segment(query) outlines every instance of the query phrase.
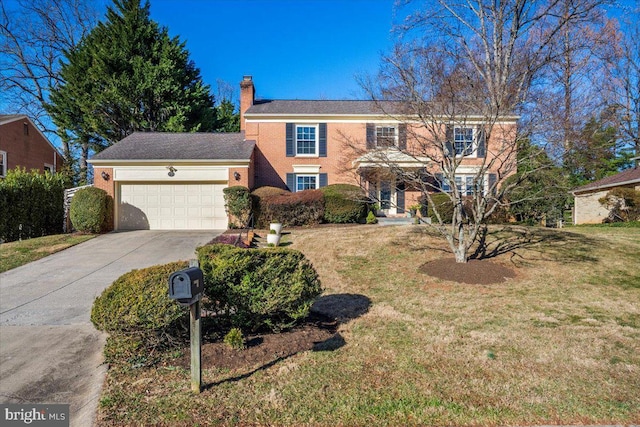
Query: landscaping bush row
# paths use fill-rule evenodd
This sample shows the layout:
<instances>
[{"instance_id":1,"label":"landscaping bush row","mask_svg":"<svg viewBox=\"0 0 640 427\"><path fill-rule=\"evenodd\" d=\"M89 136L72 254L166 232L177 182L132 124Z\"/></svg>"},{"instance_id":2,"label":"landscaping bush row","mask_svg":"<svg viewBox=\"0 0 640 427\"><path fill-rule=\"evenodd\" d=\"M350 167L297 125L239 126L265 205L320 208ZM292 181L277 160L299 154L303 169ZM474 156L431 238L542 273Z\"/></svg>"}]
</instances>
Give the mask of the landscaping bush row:
<instances>
[{"instance_id":1,"label":"landscaping bush row","mask_svg":"<svg viewBox=\"0 0 640 427\"><path fill-rule=\"evenodd\" d=\"M171 346L183 343L182 337L188 336L189 311L168 297L168 279L171 273L187 267L187 262L175 262L138 270L134 270L121 276L94 301L91 313L91 320L97 329L110 333L105 350L105 356L108 363L123 361L132 364L153 362L152 355Z\"/></svg>"},{"instance_id":2,"label":"landscaping bush row","mask_svg":"<svg viewBox=\"0 0 640 427\"><path fill-rule=\"evenodd\" d=\"M437 217L434 211L434 205L441 218L443 223L451 223L452 221L454 210L453 203L447 194L441 193L431 194L432 204L427 204L427 216L434 223L438 222ZM492 224L497 224L509 222L509 209L498 206L493 212L487 220L487 223ZM465 199L463 202L463 209L467 218L472 218L472 211L471 207L472 199Z\"/></svg>"},{"instance_id":3,"label":"landscaping bush row","mask_svg":"<svg viewBox=\"0 0 640 427\"><path fill-rule=\"evenodd\" d=\"M368 200L361 189L357 186L345 184L333 184L317 190L307 190L294 193L275 187L261 187L252 192L255 226L259 228L267 228L270 222L280 222L288 226L313 225L323 222L330 223L361 223L365 221L368 210Z\"/></svg>"},{"instance_id":4,"label":"landscaping bush row","mask_svg":"<svg viewBox=\"0 0 640 427\"><path fill-rule=\"evenodd\" d=\"M261 330L278 331L291 327L308 316L312 302L321 292L321 286L317 272L301 252L294 250L281 248L273 249L244 249L222 244L206 245L198 249L198 259L205 276L205 286L207 298L204 307L216 313L226 313L232 326L248 332L253 332Z\"/></svg>"},{"instance_id":5,"label":"landscaping bush row","mask_svg":"<svg viewBox=\"0 0 640 427\"><path fill-rule=\"evenodd\" d=\"M234 326L244 332L277 331L291 327L308 316L312 302L321 292L321 285L316 271L301 252L288 249L243 249L224 244L213 244L198 248L198 258L205 277L205 290L203 308L216 316L203 318L202 335L220 337ZM187 267L186 262L176 262L128 272L120 277L94 301L90 319L97 329L110 333L104 352L107 362L128 365L148 365L157 362L161 354L172 348L184 347L188 340L189 309L168 298L168 278L174 272Z\"/></svg>"},{"instance_id":6,"label":"landscaping bush row","mask_svg":"<svg viewBox=\"0 0 640 427\"><path fill-rule=\"evenodd\" d=\"M64 212L64 197L65 181L61 175L44 174L34 171L28 172L20 168L8 171L7 176L0 181L0 240L10 241L61 233L63 228Z\"/></svg>"}]
</instances>

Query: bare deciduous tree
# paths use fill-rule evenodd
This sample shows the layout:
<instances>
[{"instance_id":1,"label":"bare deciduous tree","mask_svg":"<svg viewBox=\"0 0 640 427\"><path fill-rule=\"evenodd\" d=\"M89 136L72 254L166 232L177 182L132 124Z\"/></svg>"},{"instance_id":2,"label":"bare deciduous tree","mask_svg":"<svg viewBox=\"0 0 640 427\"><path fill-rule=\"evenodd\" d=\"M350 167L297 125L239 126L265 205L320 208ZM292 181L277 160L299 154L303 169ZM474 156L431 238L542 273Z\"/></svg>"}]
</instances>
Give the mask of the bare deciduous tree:
<instances>
[{"instance_id":1,"label":"bare deciduous tree","mask_svg":"<svg viewBox=\"0 0 640 427\"><path fill-rule=\"evenodd\" d=\"M410 14L399 29L404 39L383 61L379 75L360 81L385 118L401 123L399 132L407 132L406 146L384 147L362 153L354 166L367 181L365 166L378 166L403 186L421 192L432 207L437 221L436 227L447 240L457 262L467 262L472 247L484 231L486 221L500 206L518 181L506 181L518 168L517 142L524 134L514 126L514 115L520 113L529 100L530 89L548 68L557 52L555 48L569 24L587 19L600 2L584 0L571 2L559 0L538 1L524 0L486 1L482 0L431 0L426 6ZM448 225L434 202L433 192L443 190L454 213Z\"/></svg>"},{"instance_id":2,"label":"bare deciduous tree","mask_svg":"<svg viewBox=\"0 0 640 427\"><path fill-rule=\"evenodd\" d=\"M98 14L93 2L85 0L16 0L13 10L0 1L0 88L8 111L24 113L31 117L39 128L49 133L55 133L55 129L44 108L45 104L48 100L49 88L59 82L59 72L64 52L72 49L96 24ZM68 162L72 157L72 148L67 141L63 141L63 154Z\"/></svg>"}]
</instances>

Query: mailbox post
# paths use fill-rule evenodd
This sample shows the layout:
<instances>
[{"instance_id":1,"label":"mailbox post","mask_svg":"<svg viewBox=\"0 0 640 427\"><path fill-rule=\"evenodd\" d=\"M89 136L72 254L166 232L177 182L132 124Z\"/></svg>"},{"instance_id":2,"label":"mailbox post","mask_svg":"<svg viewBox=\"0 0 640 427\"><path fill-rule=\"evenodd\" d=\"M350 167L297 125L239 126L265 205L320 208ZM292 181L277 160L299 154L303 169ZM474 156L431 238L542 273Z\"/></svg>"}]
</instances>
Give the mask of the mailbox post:
<instances>
[{"instance_id":1,"label":"mailbox post","mask_svg":"<svg viewBox=\"0 0 640 427\"><path fill-rule=\"evenodd\" d=\"M169 279L169 298L176 300L182 305L189 306L190 312L190 333L191 367L191 389L196 393L200 393L202 380L201 367L201 314L200 301L204 287L204 283L203 272L197 266L197 261L191 263L191 267L172 273Z\"/></svg>"}]
</instances>

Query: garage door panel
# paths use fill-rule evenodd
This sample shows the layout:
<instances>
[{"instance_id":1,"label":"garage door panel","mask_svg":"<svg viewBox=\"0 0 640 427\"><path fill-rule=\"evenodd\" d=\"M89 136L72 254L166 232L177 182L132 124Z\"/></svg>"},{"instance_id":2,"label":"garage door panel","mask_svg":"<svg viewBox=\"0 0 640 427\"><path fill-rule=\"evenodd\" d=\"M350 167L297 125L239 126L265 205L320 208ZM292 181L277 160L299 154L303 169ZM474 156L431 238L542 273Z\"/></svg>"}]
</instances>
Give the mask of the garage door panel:
<instances>
[{"instance_id":1,"label":"garage door panel","mask_svg":"<svg viewBox=\"0 0 640 427\"><path fill-rule=\"evenodd\" d=\"M228 221L224 206L223 189L227 184L201 183L167 184L142 183L133 184L121 183L119 187L118 222L118 229L209 229L226 228Z\"/></svg>"}]
</instances>

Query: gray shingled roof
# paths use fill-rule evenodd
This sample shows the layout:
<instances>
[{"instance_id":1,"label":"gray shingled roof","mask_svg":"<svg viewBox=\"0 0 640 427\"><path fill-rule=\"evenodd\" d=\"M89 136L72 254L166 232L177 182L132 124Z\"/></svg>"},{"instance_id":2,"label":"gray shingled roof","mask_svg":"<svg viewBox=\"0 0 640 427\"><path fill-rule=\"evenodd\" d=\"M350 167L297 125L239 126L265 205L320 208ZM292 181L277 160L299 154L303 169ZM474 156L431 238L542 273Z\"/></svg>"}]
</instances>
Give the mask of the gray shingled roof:
<instances>
[{"instance_id":1,"label":"gray shingled roof","mask_svg":"<svg viewBox=\"0 0 640 427\"><path fill-rule=\"evenodd\" d=\"M401 103L397 102L386 101L379 104L373 101L363 100L258 100L247 110L246 114L308 114L312 115L319 114L370 114L377 115L387 113L387 114L400 113Z\"/></svg>"},{"instance_id":2,"label":"gray shingled roof","mask_svg":"<svg viewBox=\"0 0 640 427\"><path fill-rule=\"evenodd\" d=\"M246 160L250 158L255 146L255 141L245 141L244 133L174 133L152 132L136 132L94 156L90 160Z\"/></svg>"},{"instance_id":3,"label":"gray shingled roof","mask_svg":"<svg viewBox=\"0 0 640 427\"><path fill-rule=\"evenodd\" d=\"M300 115L393 115L416 114L416 108L423 108L422 114L438 114L443 115L462 114L465 109L467 115L481 114L474 106L467 104L459 104L455 106L435 103L426 103L419 105L398 101L347 100L258 100L247 110L246 115L257 114L264 114L289 115L293 116Z\"/></svg>"},{"instance_id":4,"label":"gray shingled roof","mask_svg":"<svg viewBox=\"0 0 640 427\"><path fill-rule=\"evenodd\" d=\"M577 193L592 190L597 190L597 189L614 187L623 183L640 183L640 167L630 168L615 175L609 176L597 181L585 185L572 190L573 193Z\"/></svg>"}]
</instances>

